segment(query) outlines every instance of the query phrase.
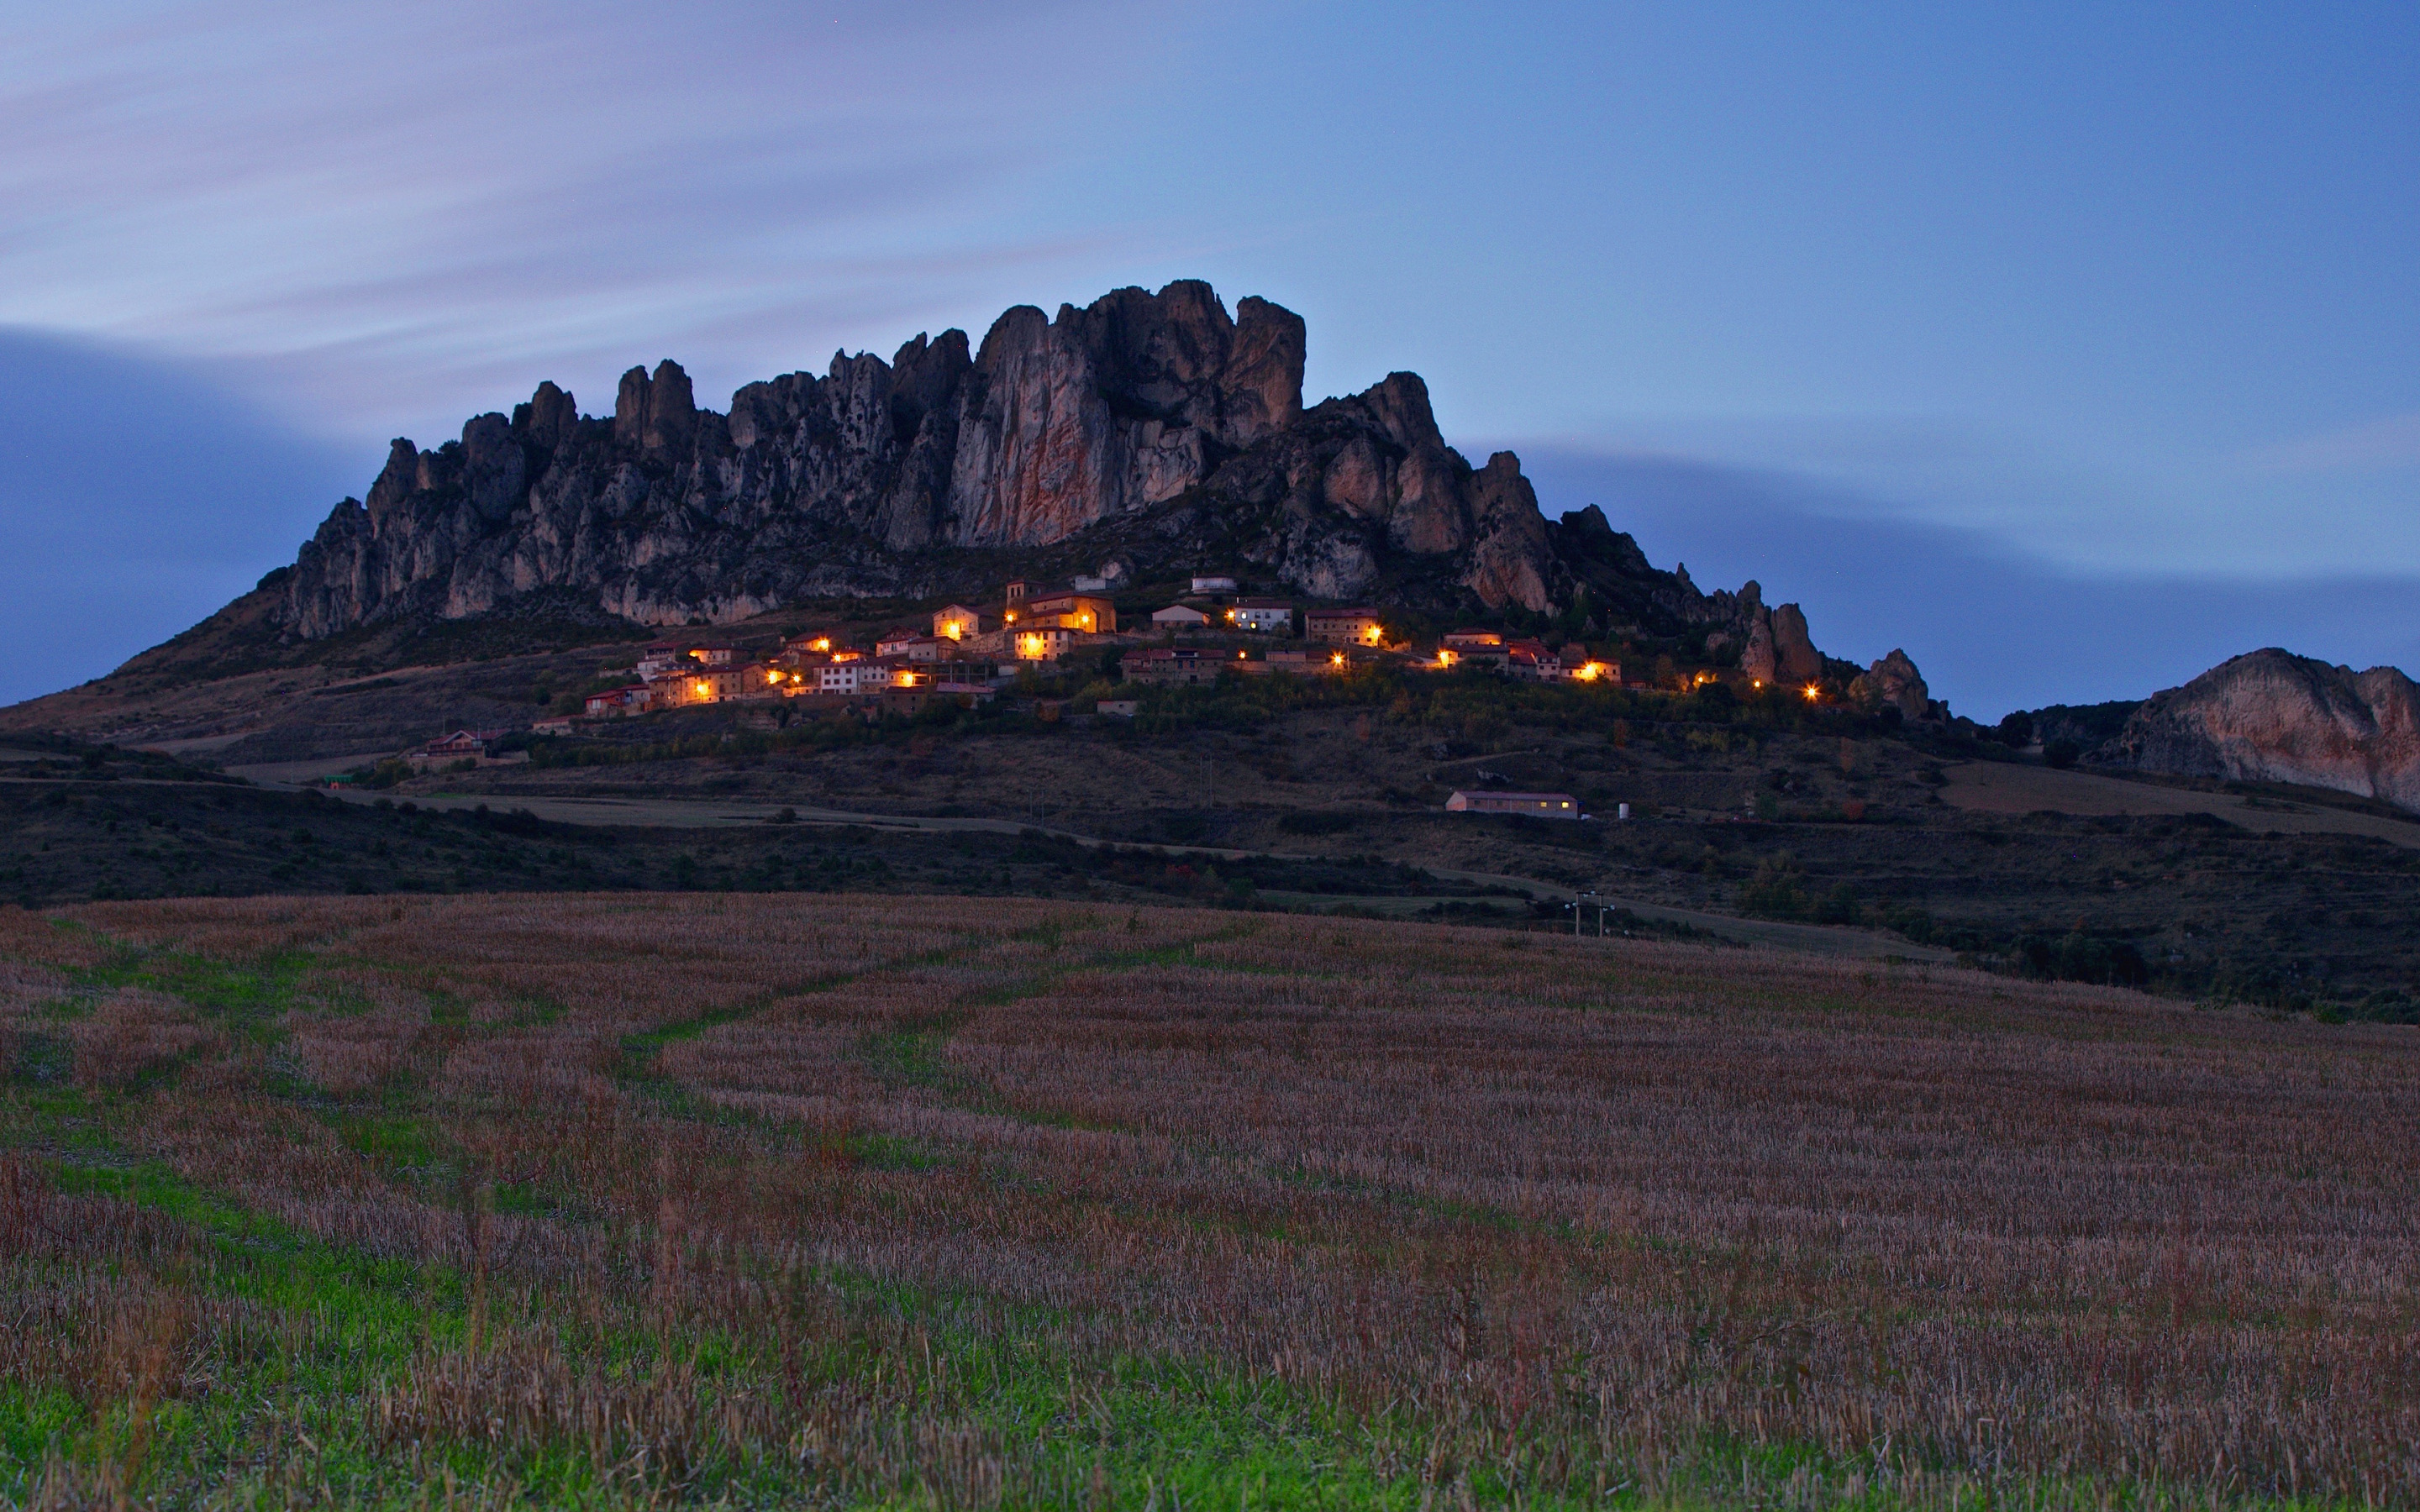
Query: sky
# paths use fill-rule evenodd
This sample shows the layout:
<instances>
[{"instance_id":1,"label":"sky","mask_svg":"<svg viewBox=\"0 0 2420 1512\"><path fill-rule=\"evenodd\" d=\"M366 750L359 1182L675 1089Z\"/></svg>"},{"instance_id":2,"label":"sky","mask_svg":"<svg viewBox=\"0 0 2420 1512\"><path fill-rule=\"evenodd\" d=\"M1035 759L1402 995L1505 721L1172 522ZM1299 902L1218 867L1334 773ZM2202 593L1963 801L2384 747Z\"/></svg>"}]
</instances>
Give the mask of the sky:
<instances>
[{"instance_id":1,"label":"sky","mask_svg":"<svg viewBox=\"0 0 2420 1512\"><path fill-rule=\"evenodd\" d=\"M1520 451L1549 514L1595 502L1659 563L1806 607L1819 644L1865 661L1902 646L1962 713L2144 695L2263 643L2348 663L2420 665L2420 11L2407 6L1423 5L1109 3L325 5L93 0L0 18L0 624L13 640L0 700L77 683L185 627L287 560L338 498L365 491L394 435L433 445L552 378L597 411L628 365L675 357L714 404L741 383L999 315L1189 276L1283 302L1309 321L1311 398L1418 370L1465 453Z\"/></svg>"}]
</instances>

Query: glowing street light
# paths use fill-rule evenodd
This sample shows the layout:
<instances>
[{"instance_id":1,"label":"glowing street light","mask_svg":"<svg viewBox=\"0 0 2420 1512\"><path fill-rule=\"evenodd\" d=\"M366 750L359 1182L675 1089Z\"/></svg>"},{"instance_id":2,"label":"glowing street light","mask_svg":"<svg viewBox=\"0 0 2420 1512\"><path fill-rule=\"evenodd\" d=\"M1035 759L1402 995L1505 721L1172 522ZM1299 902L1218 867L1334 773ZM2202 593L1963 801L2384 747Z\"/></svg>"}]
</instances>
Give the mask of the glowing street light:
<instances>
[{"instance_id":1,"label":"glowing street light","mask_svg":"<svg viewBox=\"0 0 2420 1512\"><path fill-rule=\"evenodd\" d=\"M1803 695L1809 702L1820 702L1821 690L1820 684L1810 682L1802 688Z\"/></svg>"}]
</instances>

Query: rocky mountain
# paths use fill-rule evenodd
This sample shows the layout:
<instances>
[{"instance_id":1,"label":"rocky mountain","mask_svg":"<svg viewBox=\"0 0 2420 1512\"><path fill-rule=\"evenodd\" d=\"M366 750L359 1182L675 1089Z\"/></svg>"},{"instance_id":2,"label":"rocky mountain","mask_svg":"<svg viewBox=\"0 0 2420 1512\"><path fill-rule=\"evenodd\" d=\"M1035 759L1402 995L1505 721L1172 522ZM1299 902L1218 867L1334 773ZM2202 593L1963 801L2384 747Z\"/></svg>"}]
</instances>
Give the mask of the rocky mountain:
<instances>
[{"instance_id":1,"label":"rocky mountain","mask_svg":"<svg viewBox=\"0 0 2420 1512\"><path fill-rule=\"evenodd\" d=\"M725 412L701 408L677 363L624 375L611 417L582 417L572 395L547 382L511 414L485 413L434 451L399 439L365 501L339 503L291 567L263 582L262 618L284 639L310 640L397 616L468 619L567 594L639 625L733 622L802 600L979 592L1005 572L1133 571L1139 579L1229 568L1324 599L1369 598L1433 609L1584 610L1605 627L1728 627L1751 642L1761 633L1783 663L1821 665L1792 608L1769 612L1749 594L1701 594L1683 572L1660 572L1594 508L1549 522L1511 452L1474 467L1442 440L1422 380L1398 372L1362 393L1303 407L1304 322L1293 312L1253 297L1228 311L1206 283L1178 282L1157 292L1122 288L1081 309L1011 308L972 350L963 332L912 339L892 357L836 355L824 376L796 373L738 389Z\"/></svg>"},{"instance_id":2,"label":"rocky mountain","mask_svg":"<svg viewBox=\"0 0 2420 1512\"><path fill-rule=\"evenodd\" d=\"M2181 687L2157 693L2133 713L2118 734L2086 758L2091 764L2181 776L2303 784L2378 798L2420 813L2420 696L2410 678L2392 666L2360 672L2272 648L2235 657Z\"/></svg>"}]
</instances>

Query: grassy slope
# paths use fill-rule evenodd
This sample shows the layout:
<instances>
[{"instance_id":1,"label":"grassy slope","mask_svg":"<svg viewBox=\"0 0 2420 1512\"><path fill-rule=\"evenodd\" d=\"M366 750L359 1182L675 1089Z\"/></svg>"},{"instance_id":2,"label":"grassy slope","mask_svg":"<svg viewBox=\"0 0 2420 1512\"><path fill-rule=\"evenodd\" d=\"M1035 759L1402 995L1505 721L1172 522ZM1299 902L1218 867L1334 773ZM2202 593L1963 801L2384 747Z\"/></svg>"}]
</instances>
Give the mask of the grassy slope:
<instances>
[{"instance_id":1,"label":"grassy slope","mask_svg":"<svg viewBox=\"0 0 2420 1512\"><path fill-rule=\"evenodd\" d=\"M16 1325L0 1336L0 1492L67 1499L639 1502L1066 1505L1792 1504L2407 1503L2419 1493L2420 1361L2410 1337L2413 1041L2407 1033L2204 1014L2092 988L1407 926L1023 901L610 897L94 904L54 916L0 913L0 1280Z\"/></svg>"}]
</instances>

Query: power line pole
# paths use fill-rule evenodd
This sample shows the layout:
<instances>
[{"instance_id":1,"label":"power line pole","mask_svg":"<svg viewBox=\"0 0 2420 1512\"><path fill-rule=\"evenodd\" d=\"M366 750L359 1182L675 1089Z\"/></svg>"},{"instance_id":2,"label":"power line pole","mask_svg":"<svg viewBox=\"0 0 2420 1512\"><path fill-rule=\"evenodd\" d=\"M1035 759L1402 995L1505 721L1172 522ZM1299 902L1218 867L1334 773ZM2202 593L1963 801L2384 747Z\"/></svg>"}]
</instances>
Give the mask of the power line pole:
<instances>
[{"instance_id":1,"label":"power line pole","mask_svg":"<svg viewBox=\"0 0 2420 1512\"><path fill-rule=\"evenodd\" d=\"M1575 893L1572 906L1575 917L1575 936L1580 933L1580 918L1583 907L1593 906L1597 916L1597 937L1605 937L1605 916L1610 904L1609 899L1599 890L1591 889L1585 892Z\"/></svg>"}]
</instances>

